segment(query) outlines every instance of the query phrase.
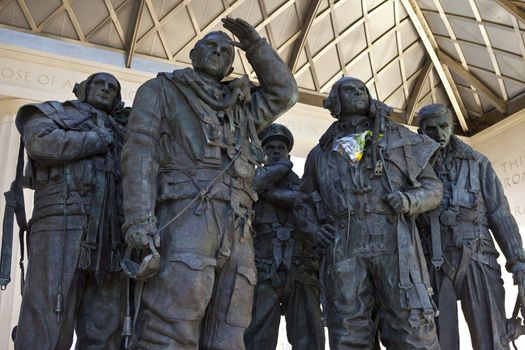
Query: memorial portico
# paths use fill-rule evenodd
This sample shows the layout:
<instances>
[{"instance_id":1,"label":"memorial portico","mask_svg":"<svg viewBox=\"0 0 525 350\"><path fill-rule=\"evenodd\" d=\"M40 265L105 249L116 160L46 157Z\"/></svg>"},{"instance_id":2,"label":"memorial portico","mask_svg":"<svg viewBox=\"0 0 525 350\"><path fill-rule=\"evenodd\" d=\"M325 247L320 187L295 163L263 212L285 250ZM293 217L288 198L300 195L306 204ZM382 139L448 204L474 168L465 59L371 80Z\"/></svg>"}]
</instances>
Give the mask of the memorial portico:
<instances>
[{"instance_id":1,"label":"memorial portico","mask_svg":"<svg viewBox=\"0 0 525 350\"><path fill-rule=\"evenodd\" d=\"M15 173L19 139L14 123L16 112L24 104L52 100L63 101L75 98L72 92L73 86L94 72L106 71L116 76L122 84L122 99L130 107L139 86L160 72L188 66L189 49L197 39L218 26L217 20L226 15L247 18L289 64L300 86L300 102L278 120L294 134L295 144L291 154L295 172L301 176L305 157L334 119L320 104L332 84L343 74L357 76L364 81L374 97L394 107L394 118L410 125L415 131L415 111L425 104L439 102L452 107L457 130L463 140L488 157L501 181L522 235L525 230L525 107L525 46L523 42L525 19L522 9L504 6L512 1L471 0L460 5L438 0L423 1L401 0L375 1L332 0L324 1L266 1L260 0L196 1L98 1L90 14L83 1L34 2L26 1L0 1L0 191L7 191ZM10 332L17 322L20 303L20 281L18 231L15 226L12 265L12 280L7 289L0 293L0 349L13 349ZM517 292L510 274L504 273L507 316L511 314ZM251 74L241 54L234 63L236 76ZM465 323L460 326L462 349L471 348ZM32 211L32 192L25 190L26 214ZM279 347L286 350L287 340L281 336ZM518 348L525 345L523 336L517 343ZM0 216L4 211L4 205L0 203ZM93 17L92 24L83 17Z\"/></svg>"}]
</instances>

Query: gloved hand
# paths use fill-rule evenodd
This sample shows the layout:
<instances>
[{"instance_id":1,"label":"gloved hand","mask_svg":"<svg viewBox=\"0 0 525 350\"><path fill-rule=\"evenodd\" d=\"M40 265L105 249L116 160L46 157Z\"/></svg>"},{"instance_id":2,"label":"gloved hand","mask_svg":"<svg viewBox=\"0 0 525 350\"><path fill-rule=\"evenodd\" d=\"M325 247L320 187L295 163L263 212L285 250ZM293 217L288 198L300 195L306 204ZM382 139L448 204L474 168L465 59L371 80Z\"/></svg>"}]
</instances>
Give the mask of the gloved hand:
<instances>
[{"instance_id":1,"label":"gloved hand","mask_svg":"<svg viewBox=\"0 0 525 350\"><path fill-rule=\"evenodd\" d=\"M100 139L104 144L107 148L108 147L112 144L113 144L114 140L112 133L109 131L98 128L96 128L94 129Z\"/></svg>"},{"instance_id":2,"label":"gloved hand","mask_svg":"<svg viewBox=\"0 0 525 350\"><path fill-rule=\"evenodd\" d=\"M222 19L223 24L224 28L230 31L239 39L240 43L232 42L232 44L239 47L245 51L252 45L262 38L260 36L253 26L244 20L239 18L231 18L227 17Z\"/></svg>"},{"instance_id":3,"label":"gloved hand","mask_svg":"<svg viewBox=\"0 0 525 350\"><path fill-rule=\"evenodd\" d=\"M521 306L521 315L525 320L525 311L524 313L525 305L525 263L517 262L512 268L514 283L518 288L518 299Z\"/></svg>"},{"instance_id":4,"label":"gloved hand","mask_svg":"<svg viewBox=\"0 0 525 350\"><path fill-rule=\"evenodd\" d=\"M125 238L126 243L133 248L140 249L149 247L149 236L153 237L153 240L155 247L160 247L160 234L158 229L156 223L152 222L147 222L143 223L135 224L129 227L126 233Z\"/></svg>"},{"instance_id":5,"label":"gloved hand","mask_svg":"<svg viewBox=\"0 0 525 350\"><path fill-rule=\"evenodd\" d=\"M306 230L313 240L316 246L323 251L328 249L333 243L335 239L335 227L328 223L326 223L314 228L310 228L310 230Z\"/></svg>"},{"instance_id":6,"label":"gloved hand","mask_svg":"<svg viewBox=\"0 0 525 350\"><path fill-rule=\"evenodd\" d=\"M402 192L398 191L396 192L390 193L385 195L382 199L398 214L404 213L408 213L409 209L409 201L407 197Z\"/></svg>"}]
</instances>

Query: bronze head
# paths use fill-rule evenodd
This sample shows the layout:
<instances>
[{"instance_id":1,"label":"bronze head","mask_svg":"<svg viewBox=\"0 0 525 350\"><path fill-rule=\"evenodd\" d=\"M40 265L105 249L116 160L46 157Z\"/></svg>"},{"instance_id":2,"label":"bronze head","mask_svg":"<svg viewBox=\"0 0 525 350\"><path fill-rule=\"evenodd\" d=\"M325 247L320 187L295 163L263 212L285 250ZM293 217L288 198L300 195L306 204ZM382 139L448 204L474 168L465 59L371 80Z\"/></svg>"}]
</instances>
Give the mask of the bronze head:
<instances>
[{"instance_id":1,"label":"bronze head","mask_svg":"<svg viewBox=\"0 0 525 350\"><path fill-rule=\"evenodd\" d=\"M446 148L449 143L451 135L453 134L453 123L452 114L449 108L441 104L431 104L425 106L418 111L418 121L419 131L430 137L435 141L440 144L441 149Z\"/></svg>"},{"instance_id":2,"label":"bronze head","mask_svg":"<svg viewBox=\"0 0 525 350\"><path fill-rule=\"evenodd\" d=\"M365 84L359 79L348 77L343 77L336 82L332 87L330 92L328 98L324 100L323 106L330 111L332 116L338 119L342 116L357 115L369 115L370 101L371 99L369 91Z\"/></svg>"},{"instance_id":3,"label":"bronze head","mask_svg":"<svg viewBox=\"0 0 525 350\"><path fill-rule=\"evenodd\" d=\"M235 55L234 47L231 39L225 32L219 31L214 31L207 34L201 39L196 44L190 53L190 58L195 71L210 77L219 82L233 71L232 67Z\"/></svg>"},{"instance_id":4,"label":"bronze head","mask_svg":"<svg viewBox=\"0 0 525 350\"><path fill-rule=\"evenodd\" d=\"M91 75L85 80L80 83L75 84L73 91L76 96L80 101L85 102L98 109L108 113L114 110L121 102L121 87L119 82L111 73L99 72Z\"/></svg>"},{"instance_id":5,"label":"bronze head","mask_svg":"<svg viewBox=\"0 0 525 350\"><path fill-rule=\"evenodd\" d=\"M293 135L288 128L281 124L273 123L265 129L259 134L259 138L261 139L262 145L267 157L267 163L269 164L277 162L281 160L289 159L289 153L293 147L294 141Z\"/></svg>"}]
</instances>

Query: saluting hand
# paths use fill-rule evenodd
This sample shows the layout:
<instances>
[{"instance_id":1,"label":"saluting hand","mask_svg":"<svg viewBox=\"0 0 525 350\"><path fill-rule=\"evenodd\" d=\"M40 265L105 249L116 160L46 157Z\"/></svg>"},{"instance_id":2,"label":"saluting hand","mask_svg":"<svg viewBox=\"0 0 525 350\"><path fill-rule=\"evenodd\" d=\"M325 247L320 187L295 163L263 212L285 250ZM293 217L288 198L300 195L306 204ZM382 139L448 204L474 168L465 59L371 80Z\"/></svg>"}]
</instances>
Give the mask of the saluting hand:
<instances>
[{"instance_id":1,"label":"saluting hand","mask_svg":"<svg viewBox=\"0 0 525 350\"><path fill-rule=\"evenodd\" d=\"M224 28L230 31L239 39L240 43L232 42L233 45L238 47L245 51L253 44L261 38L253 26L244 20L239 18L233 18L227 17L222 19L223 24Z\"/></svg>"}]
</instances>

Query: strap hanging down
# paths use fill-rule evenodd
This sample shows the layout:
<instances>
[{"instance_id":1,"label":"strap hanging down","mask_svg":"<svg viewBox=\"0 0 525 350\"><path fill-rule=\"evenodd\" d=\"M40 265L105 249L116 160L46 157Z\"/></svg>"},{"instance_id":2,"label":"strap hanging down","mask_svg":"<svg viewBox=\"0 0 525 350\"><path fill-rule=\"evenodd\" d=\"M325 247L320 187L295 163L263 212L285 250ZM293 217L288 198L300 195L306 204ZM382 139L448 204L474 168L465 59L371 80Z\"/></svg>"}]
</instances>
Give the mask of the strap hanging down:
<instances>
[{"instance_id":1,"label":"strap hanging down","mask_svg":"<svg viewBox=\"0 0 525 350\"><path fill-rule=\"evenodd\" d=\"M13 236L14 220L15 214L19 228L20 250L20 259L19 263L22 273L21 293L23 292L24 284L24 240L25 234L28 230L28 226L25 211L23 192L23 179L24 157L24 145L21 137L20 142L18 156L15 179L12 183L9 191L4 193L6 204L3 221L3 229L2 246L0 256L0 289L5 290L10 281Z\"/></svg>"},{"instance_id":2,"label":"strap hanging down","mask_svg":"<svg viewBox=\"0 0 525 350\"><path fill-rule=\"evenodd\" d=\"M431 260L432 264L436 270L440 270L442 265L444 261L442 253L442 249L441 234L439 219L439 210L437 209L430 213L431 229L432 251L432 258Z\"/></svg>"}]
</instances>

